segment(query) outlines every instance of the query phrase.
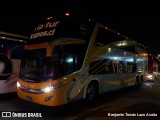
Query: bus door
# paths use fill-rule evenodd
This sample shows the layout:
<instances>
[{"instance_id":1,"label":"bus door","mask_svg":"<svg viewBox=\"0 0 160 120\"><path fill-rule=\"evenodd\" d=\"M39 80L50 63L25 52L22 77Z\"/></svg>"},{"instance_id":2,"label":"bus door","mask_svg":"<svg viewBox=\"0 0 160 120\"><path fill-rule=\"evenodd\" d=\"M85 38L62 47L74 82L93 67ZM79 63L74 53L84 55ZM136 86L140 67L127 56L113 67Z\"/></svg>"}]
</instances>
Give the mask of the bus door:
<instances>
[{"instance_id":1,"label":"bus door","mask_svg":"<svg viewBox=\"0 0 160 120\"><path fill-rule=\"evenodd\" d=\"M21 60L19 59L11 59L13 70L11 71L13 71L10 78L6 81L6 83L8 87L8 92L12 92L16 91L16 83L18 79L19 71L20 73L20 68Z\"/></svg>"},{"instance_id":2,"label":"bus door","mask_svg":"<svg viewBox=\"0 0 160 120\"><path fill-rule=\"evenodd\" d=\"M7 56L1 53L0 54L0 94L3 93L7 93L8 91L8 85L6 83L8 79L9 79L11 74L9 73L12 73L12 65L11 61L7 58Z\"/></svg>"},{"instance_id":3,"label":"bus door","mask_svg":"<svg viewBox=\"0 0 160 120\"><path fill-rule=\"evenodd\" d=\"M12 70L10 73L10 77L6 80L7 88L8 88L8 92L15 92L16 90L16 83L18 79L18 77L20 70L21 60L23 56L23 46L19 46L17 47L13 47L10 49L8 51L7 56L8 54L8 59L10 62Z\"/></svg>"}]
</instances>

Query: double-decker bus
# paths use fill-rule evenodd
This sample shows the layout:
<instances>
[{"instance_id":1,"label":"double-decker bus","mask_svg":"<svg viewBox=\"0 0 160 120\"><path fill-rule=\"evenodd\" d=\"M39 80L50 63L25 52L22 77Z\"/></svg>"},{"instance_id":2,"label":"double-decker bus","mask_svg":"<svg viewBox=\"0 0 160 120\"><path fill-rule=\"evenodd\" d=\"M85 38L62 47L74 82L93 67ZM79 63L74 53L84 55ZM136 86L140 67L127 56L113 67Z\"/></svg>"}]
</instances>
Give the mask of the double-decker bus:
<instances>
[{"instance_id":1,"label":"double-decker bus","mask_svg":"<svg viewBox=\"0 0 160 120\"><path fill-rule=\"evenodd\" d=\"M91 19L72 17L72 15L67 14L61 17L50 17L46 18L43 22L39 23L35 28L29 39L24 47L25 58L22 59L19 79L17 83L17 91L19 98L32 102L48 106L57 106L65 104L75 100L86 99L91 100L100 94L110 91L126 87L133 85L141 87L148 69L147 66L148 61L147 56L146 47L134 41L130 40L125 36L110 29L101 23L95 22Z\"/></svg>"},{"instance_id":2,"label":"double-decker bus","mask_svg":"<svg viewBox=\"0 0 160 120\"><path fill-rule=\"evenodd\" d=\"M20 70L21 59L23 54L23 46L25 43L25 39L26 41L27 37L15 34L4 32L0 31L0 94L2 94L16 92L16 84L18 79L18 75ZM9 58L7 57L10 56Z\"/></svg>"}]
</instances>

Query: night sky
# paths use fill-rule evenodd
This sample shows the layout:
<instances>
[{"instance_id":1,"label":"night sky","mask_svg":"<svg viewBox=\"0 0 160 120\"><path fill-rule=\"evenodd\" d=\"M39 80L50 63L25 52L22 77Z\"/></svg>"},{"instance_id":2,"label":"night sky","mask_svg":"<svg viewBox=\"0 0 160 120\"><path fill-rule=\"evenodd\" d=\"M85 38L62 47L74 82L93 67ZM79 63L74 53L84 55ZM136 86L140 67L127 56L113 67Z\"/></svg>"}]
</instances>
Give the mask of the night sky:
<instances>
[{"instance_id":1,"label":"night sky","mask_svg":"<svg viewBox=\"0 0 160 120\"><path fill-rule=\"evenodd\" d=\"M63 11L64 10L83 15L87 15L91 16L95 18L99 21L105 24L112 29L140 43L145 45L149 48L150 52L156 54L160 53L160 42L159 44L160 38L160 8L158 3L153 3L153 1L149 2L148 1L142 2L137 2L129 0L128 2L124 1L125 2L120 2L114 1L110 2L107 0L63 0L45 1L40 2L40 1L24 3L24 1L20 2L22 3L14 1L12 4L10 1L2 4L0 8L1 13L0 22L0 31L2 31L29 36L30 33L36 21L38 21L41 17L49 15L55 12Z\"/></svg>"}]
</instances>

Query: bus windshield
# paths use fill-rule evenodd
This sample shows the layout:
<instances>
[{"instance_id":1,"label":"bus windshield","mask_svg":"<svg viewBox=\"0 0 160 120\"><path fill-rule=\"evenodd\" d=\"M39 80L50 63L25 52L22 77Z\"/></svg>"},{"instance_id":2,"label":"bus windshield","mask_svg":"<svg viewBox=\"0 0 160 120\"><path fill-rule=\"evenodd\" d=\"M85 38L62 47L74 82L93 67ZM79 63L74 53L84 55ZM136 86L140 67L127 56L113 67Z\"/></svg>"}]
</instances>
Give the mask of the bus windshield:
<instances>
[{"instance_id":1,"label":"bus windshield","mask_svg":"<svg viewBox=\"0 0 160 120\"><path fill-rule=\"evenodd\" d=\"M53 47L53 54L50 56L46 56L46 48L40 49L29 50L25 50L25 57L22 61L21 65L20 78L25 81L36 82L40 82L58 79L60 77L67 75L76 71L80 70L82 66L84 60L85 52L82 51L85 51L85 44L67 44L65 45L57 45Z\"/></svg>"},{"instance_id":2,"label":"bus windshield","mask_svg":"<svg viewBox=\"0 0 160 120\"><path fill-rule=\"evenodd\" d=\"M60 68L56 65L59 65L60 61L60 55L59 48L55 48L58 49L54 51L58 53L56 53L53 55L48 57L47 55L46 57L46 50L44 47L43 49L27 50L25 50L25 58L23 59L22 60L20 75L20 79L21 77L24 81L39 82L46 81L54 79L59 76L56 74L55 70L55 66L57 68Z\"/></svg>"}]
</instances>

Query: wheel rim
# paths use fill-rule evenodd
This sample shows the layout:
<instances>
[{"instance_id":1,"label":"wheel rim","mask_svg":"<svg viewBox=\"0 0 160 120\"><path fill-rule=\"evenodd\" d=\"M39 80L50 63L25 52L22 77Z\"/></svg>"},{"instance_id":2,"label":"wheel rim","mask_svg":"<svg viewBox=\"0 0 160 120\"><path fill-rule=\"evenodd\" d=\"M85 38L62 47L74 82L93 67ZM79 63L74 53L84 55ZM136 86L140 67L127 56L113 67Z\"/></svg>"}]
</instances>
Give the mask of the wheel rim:
<instances>
[{"instance_id":1,"label":"wheel rim","mask_svg":"<svg viewBox=\"0 0 160 120\"><path fill-rule=\"evenodd\" d=\"M87 88L87 99L92 100L96 95L96 91L94 85L93 84L91 85Z\"/></svg>"},{"instance_id":2,"label":"wheel rim","mask_svg":"<svg viewBox=\"0 0 160 120\"><path fill-rule=\"evenodd\" d=\"M139 82L140 88L142 86L143 82L143 80L140 80Z\"/></svg>"},{"instance_id":3,"label":"wheel rim","mask_svg":"<svg viewBox=\"0 0 160 120\"><path fill-rule=\"evenodd\" d=\"M137 88L139 85L139 81L137 79L135 85Z\"/></svg>"}]
</instances>

